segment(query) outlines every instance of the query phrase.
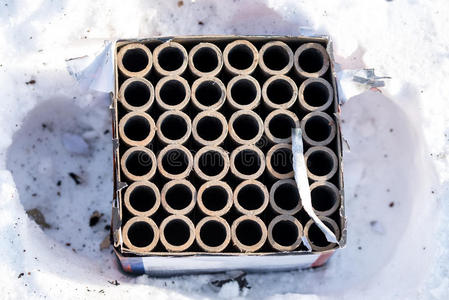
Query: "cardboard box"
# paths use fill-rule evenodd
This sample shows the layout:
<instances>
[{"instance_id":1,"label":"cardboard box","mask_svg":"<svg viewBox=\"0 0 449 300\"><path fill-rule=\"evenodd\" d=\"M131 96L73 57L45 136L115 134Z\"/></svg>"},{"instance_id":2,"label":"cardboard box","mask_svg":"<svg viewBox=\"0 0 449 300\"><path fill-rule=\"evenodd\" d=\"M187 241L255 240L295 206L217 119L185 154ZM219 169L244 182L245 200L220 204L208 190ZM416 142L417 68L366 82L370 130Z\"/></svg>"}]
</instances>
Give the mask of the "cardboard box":
<instances>
[{"instance_id":1,"label":"cardboard box","mask_svg":"<svg viewBox=\"0 0 449 300\"><path fill-rule=\"evenodd\" d=\"M114 175L114 194L111 232L114 250L121 263L124 270L131 273L146 273L156 275L167 275L210 272L219 272L231 270L257 271L278 270L285 270L299 268L317 267L324 264L337 248L345 247L346 239L346 221L344 213L344 204L342 162L342 143L339 118L339 106L335 74L332 56L332 43L328 37L311 37L299 36L295 37L277 36L183 36L179 37L166 37L137 40L121 40L116 43L115 60L115 89L112 95L113 149ZM168 41L180 43L188 49L200 42L210 42L219 46L222 51L227 44L237 40L245 40L251 42L260 50L261 45L270 41L281 41L290 46L293 52L302 45L308 43L316 43L322 45L327 51L329 58L329 69L323 77L330 83L333 91L332 106L327 110L335 122L336 128L336 135L332 142L332 150L337 156L338 162L336 175L332 179L338 189L339 205L337 212L331 216L338 226L340 231L338 245L331 249L323 251L309 250L302 244L296 251L270 251L266 241L260 251L245 253L232 249L232 240L226 251L215 253L200 251L168 252L159 245L156 250L146 253L137 253L129 249L124 243L122 230L125 222L130 218L123 205L125 191L130 182L123 174L121 167L121 159L125 148L120 148L124 144L119 134L119 122L125 113L125 109L120 103L119 89L124 80L117 67L117 54L123 46L133 43L140 43L146 45L151 52L159 45ZM160 75L149 75L150 81L154 80L154 87ZM307 218L302 211L302 218ZM294 79L300 82L305 79ZM199 249L195 245L194 250ZM262 78L262 74L257 77ZM235 220L235 216L230 219Z\"/></svg>"}]
</instances>

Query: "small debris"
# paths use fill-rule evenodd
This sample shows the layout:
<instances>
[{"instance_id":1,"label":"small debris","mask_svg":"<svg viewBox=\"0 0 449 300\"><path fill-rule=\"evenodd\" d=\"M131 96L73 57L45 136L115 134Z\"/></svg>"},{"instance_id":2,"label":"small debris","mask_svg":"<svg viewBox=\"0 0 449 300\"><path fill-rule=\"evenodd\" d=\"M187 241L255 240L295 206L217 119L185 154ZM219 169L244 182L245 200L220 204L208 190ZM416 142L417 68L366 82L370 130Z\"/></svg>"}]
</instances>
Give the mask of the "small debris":
<instances>
[{"instance_id":1,"label":"small debris","mask_svg":"<svg viewBox=\"0 0 449 300\"><path fill-rule=\"evenodd\" d=\"M43 123L41 124L43 125L41 125L43 129L46 129L47 128L47 124Z\"/></svg>"},{"instance_id":2,"label":"small debris","mask_svg":"<svg viewBox=\"0 0 449 300\"><path fill-rule=\"evenodd\" d=\"M109 129L107 129L104 131L104 135L108 134L109 133Z\"/></svg>"},{"instance_id":3,"label":"small debris","mask_svg":"<svg viewBox=\"0 0 449 300\"><path fill-rule=\"evenodd\" d=\"M24 277L24 273L23 272L19 274L18 276L19 280L23 275Z\"/></svg>"},{"instance_id":4,"label":"small debris","mask_svg":"<svg viewBox=\"0 0 449 300\"><path fill-rule=\"evenodd\" d=\"M362 247L360 246L358 246L358 250L362 250Z\"/></svg>"},{"instance_id":5,"label":"small debris","mask_svg":"<svg viewBox=\"0 0 449 300\"><path fill-rule=\"evenodd\" d=\"M92 227L96 225L99 221L102 215L98 211L94 211L91 216L89 222L89 226Z\"/></svg>"},{"instance_id":6,"label":"small debris","mask_svg":"<svg viewBox=\"0 0 449 300\"><path fill-rule=\"evenodd\" d=\"M117 280L109 281L108 279L108 283L109 283L116 286L120 285L120 284Z\"/></svg>"},{"instance_id":7,"label":"small debris","mask_svg":"<svg viewBox=\"0 0 449 300\"><path fill-rule=\"evenodd\" d=\"M100 251L104 250L105 249L109 248L110 244L111 244L110 242L110 238L109 234L107 235L106 235L102 242L100 244Z\"/></svg>"},{"instance_id":8,"label":"small debris","mask_svg":"<svg viewBox=\"0 0 449 300\"><path fill-rule=\"evenodd\" d=\"M108 225L105 225L104 229L107 231L108 231L112 228L111 227L108 223Z\"/></svg>"},{"instance_id":9,"label":"small debris","mask_svg":"<svg viewBox=\"0 0 449 300\"><path fill-rule=\"evenodd\" d=\"M34 208L34 209L27 210L26 212L30 218L34 220L41 228L46 229L50 228L51 226L51 225L47 223L43 214L38 208Z\"/></svg>"},{"instance_id":10,"label":"small debris","mask_svg":"<svg viewBox=\"0 0 449 300\"><path fill-rule=\"evenodd\" d=\"M32 85L36 83L37 82L33 79L27 82L25 82L27 86L28 85Z\"/></svg>"},{"instance_id":11,"label":"small debris","mask_svg":"<svg viewBox=\"0 0 449 300\"><path fill-rule=\"evenodd\" d=\"M234 281L238 283L239 289L241 291L246 288L248 289L252 288L248 285L248 281L246 279L246 273L244 272L238 272L235 274L231 274L229 278L228 278L217 280L212 281L211 284L216 287L220 288L226 284Z\"/></svg>"},{"instance_id":12,"label":"small debris","mask_svg":"<svg viewBox=\"0 0 449 300\"><path fill-rule=\"evenodd\" d=\"M201 26L205 24L201 21L199 21L198 24L199 25Z\"/></svg>"},{"instance_id":13,"label":"small debris","mask_svg":"<svg viewBox=\"0 0 449 300\"><path fill-rule=\"evenodd\" d=\"M393 201L389 203L389 207L394 207L395 203Z\"/></svg>"},{"instance_id":14,"label":"small debris","mask_svg":"<svg viewBox=\"0 0 449 300\"><path fill-rule=\"evenodd\" d=\"M66 246L70 247L71 245L72 244L67 242L66 245Z\"/></svg>"},{"instance_id":15,"label":"small debris","mask_svg":"<svg viewBox=\"0 0 449 300\"><path fill-rule=\"evenodd\" d=\"M182 7L184 4L185 3L181 0L182 1L178 1L177 4L178 7Z\"/></svg>"},{"instance_id":16,"label":"small debris","mask_svg":"<svg viewBox=\"0 0 449 300\"><path fill-rule=\"evenodd\" d=\"M62 184L61 180L58 180L57 182L57 186L61 186L61 182Z\"/></svg>"},{"instance_id":17,"label":"small debris","mask_svg":"<svg viewBox=\"0 0 449 300\"><path fill-rule=\"evenodd\" d=\"M72 172L68 173L68 174L74 181L77 185L81 184L82 182L82 180L80 176Z\"/></svg>"}]
</instances>

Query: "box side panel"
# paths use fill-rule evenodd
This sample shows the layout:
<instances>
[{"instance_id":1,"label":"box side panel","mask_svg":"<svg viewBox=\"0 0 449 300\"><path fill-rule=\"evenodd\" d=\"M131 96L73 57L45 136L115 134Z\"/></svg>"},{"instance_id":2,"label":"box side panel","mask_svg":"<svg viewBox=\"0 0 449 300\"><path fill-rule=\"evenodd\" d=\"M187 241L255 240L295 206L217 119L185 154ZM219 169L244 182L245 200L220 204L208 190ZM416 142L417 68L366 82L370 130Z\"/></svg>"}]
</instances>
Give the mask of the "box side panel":
<instances>
[{"instance_id":1,"label":"box side panel","mask_svg":"<svg viewBox=\"0 0 449 300\"><path fill-rule=\"evenodd\" d=\"M201 273L209 273L224 272L234 270L240 270L248 272L273 271L278 271L316 267L323 265L335 251L330 251L322 254L284 255L248 256L209 256L203 255L181 256L165 256L127 257L117 254L124 270L124 271L137 274L145 273L158 276L168 276L184 274Z\"/></svg>"}]
</instances>

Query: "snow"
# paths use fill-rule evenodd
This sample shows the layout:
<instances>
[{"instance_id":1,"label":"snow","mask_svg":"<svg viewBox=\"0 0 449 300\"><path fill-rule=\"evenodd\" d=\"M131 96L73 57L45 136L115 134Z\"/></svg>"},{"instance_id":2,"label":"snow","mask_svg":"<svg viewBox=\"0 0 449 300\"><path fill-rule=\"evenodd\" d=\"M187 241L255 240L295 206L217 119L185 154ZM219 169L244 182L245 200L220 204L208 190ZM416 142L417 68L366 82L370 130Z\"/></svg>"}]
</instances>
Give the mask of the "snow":
<instances>
[{"instance_id":1,"label":"snow","mask_svg":"<svg viewBox=\"0 0 449 300\"><path fill-rule=\"evenodd\" d=\"M178 1L60 1L28 0L24 1L0 1L0 127L0 254L2 258L0 286L5 298L69 298L106 297L113 299L149 296L155 299L229 298L240 297L277 299L324 299L345 297L349 299L408 298L449 299L449 203L449 157L449 108L446 84L449 73L449 5L443 0L301 1L297 0L225 1L214 0ZM368 91L352 98L342 107L343 133L350 146L344 157L346 205L349 224L347 247L336 253L325 267L314 270L252 274L245 276L250 288L240 290L236 282L225 283L220 289L210 285L219 275L197 275L168 278L132 277L121 272L110 248L100 251L99 245L107 234L112 195L110 123L108 95L87 90L68 74L66 60L100 51L105 40L163 35L202 34L283 34L294 35L310 32L328 33L333 39L335 58L341 69L376 68L376 74L391 76L382 92ZM42 212L51 228L43 230L24 212L36 208ZM90 228L89 219L95 209L103 214L98 223ZM76 183L69 173L79 175L80 184Z\"/></svg>"}]
</instances>

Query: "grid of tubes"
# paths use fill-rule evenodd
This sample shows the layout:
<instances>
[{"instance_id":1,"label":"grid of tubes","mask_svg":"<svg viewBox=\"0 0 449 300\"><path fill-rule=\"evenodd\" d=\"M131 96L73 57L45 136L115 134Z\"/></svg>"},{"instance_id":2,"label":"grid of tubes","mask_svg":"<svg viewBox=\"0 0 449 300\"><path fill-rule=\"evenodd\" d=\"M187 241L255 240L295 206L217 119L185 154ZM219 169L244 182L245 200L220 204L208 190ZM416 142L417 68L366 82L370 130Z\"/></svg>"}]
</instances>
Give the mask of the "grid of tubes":
<instances>
[{"instance_id":1,"label":"grid of tubes","mask_svg":"<svg viewBox=\"0 0 449 300\"><path fill-rule=\"evenodd\" d=\"M338 238L340 234L340 196L338 136L329 58L323 44L294 41L285 42L266 39L251 41L238 39L233 41L199 42L150 41L143 43L130 43L117 48L119 154L120 180L127 183L127 187L121 190L122 234L125 247L132 252L140 254L167 252L208 252L212 253L301 251L306 250L301 237L306 236L314 251L323 251L337 246L327 242L324 236L303 209L293 175L291 147L291 127L302 128L313 207L316 213Z\"/></svg>"}]
</instances>

